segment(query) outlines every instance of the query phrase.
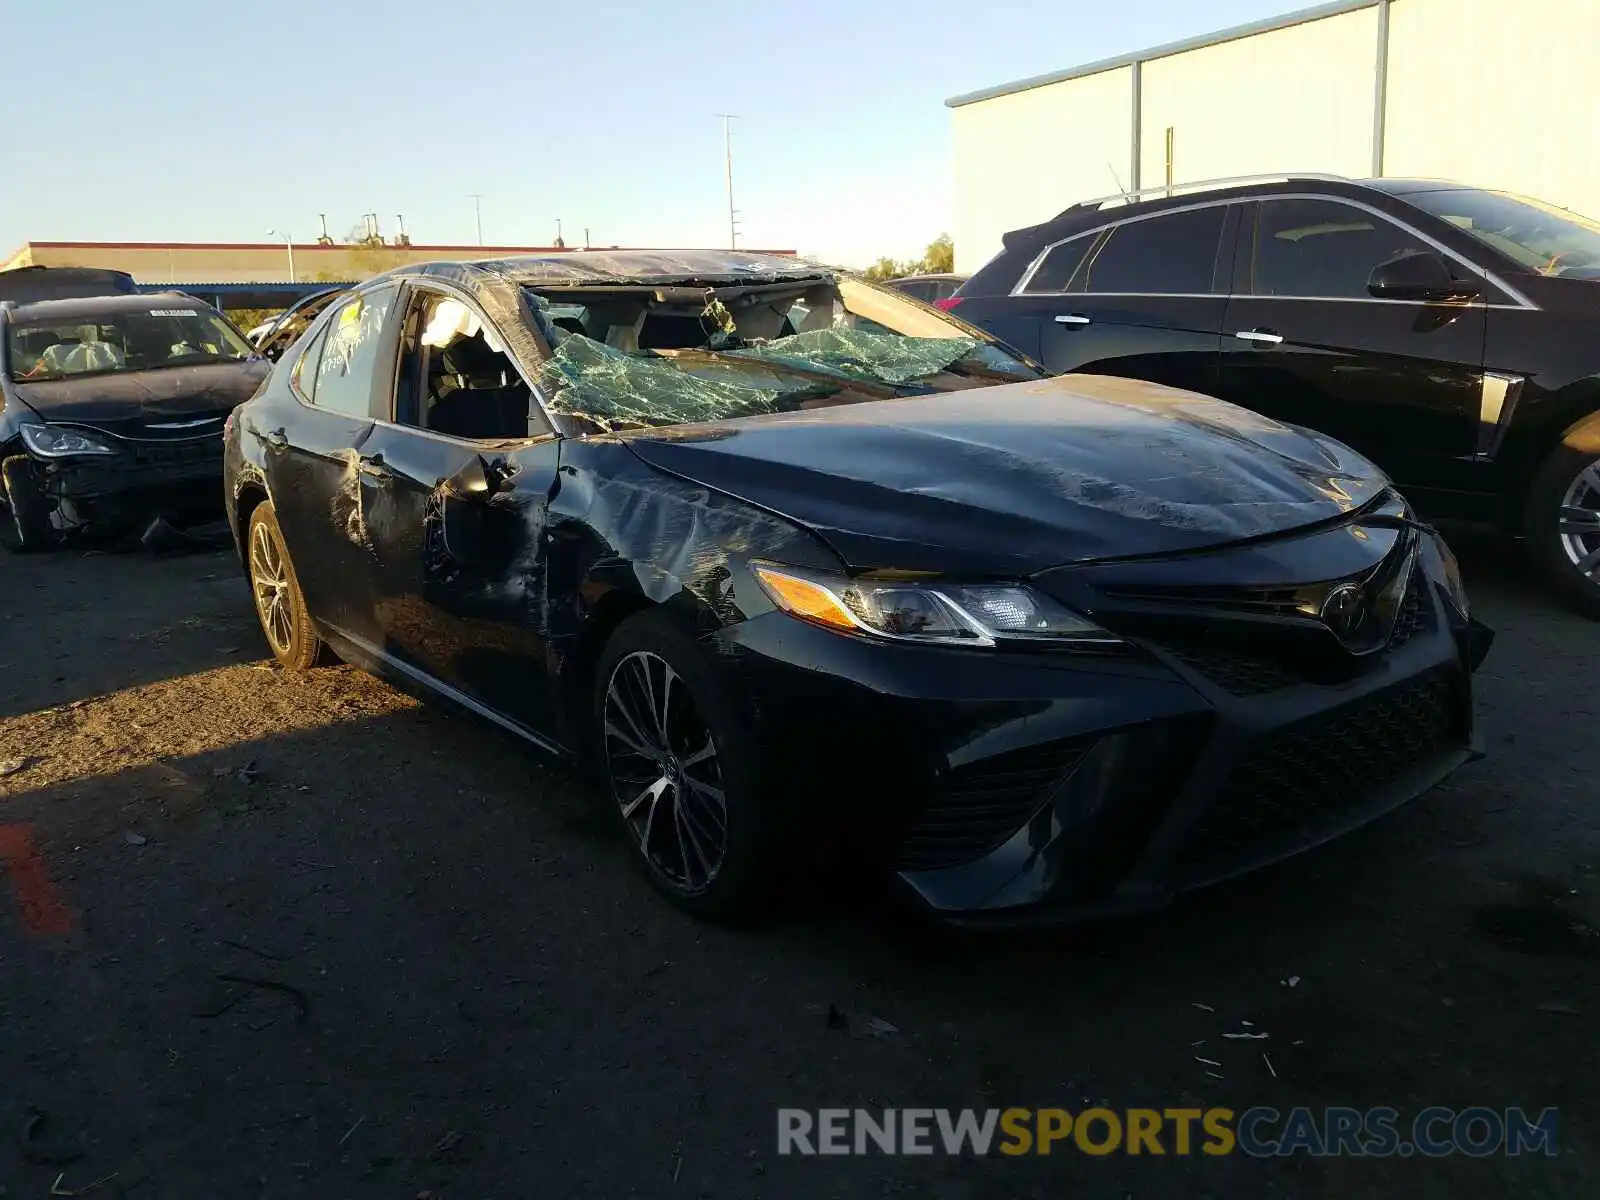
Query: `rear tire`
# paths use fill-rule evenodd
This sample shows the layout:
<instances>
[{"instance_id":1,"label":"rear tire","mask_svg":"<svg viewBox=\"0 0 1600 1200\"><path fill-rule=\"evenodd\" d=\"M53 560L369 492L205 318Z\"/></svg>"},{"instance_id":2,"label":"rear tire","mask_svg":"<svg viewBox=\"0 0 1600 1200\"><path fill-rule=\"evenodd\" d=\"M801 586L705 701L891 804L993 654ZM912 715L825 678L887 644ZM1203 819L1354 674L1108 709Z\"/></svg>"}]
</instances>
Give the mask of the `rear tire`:
<instances>
[{"instance_id":1,"label":"rear tire","mask_svg":"<svg viewBox=\"0 0 1600 1200\"><path fill-rule=\"evenodd\" d=\"M33 461L25 455L15 455L0 462L0 480L3 484L6 504L4 544L13 552L30 552L54 546L60 539L59 533L49 522L53 506L41 488Z\"/></svg>"},{"instance_id":2,"label":"rear tire","mask_svg":"<svg viewBox=\"0 0 1600 1200\"><path fill-rule=\"evenodd\" d=\"M1556 448L1544 462L1532 484L1525 513L1524 531L1541 569L1560 592L1585 616L1600 621L1600 455L1563 445Z\"/></svg>"},{"instance_id":3,"label":"rear tire","mask_svg":"<svg viewBox=\"0 0 1600 1200\"><path fill-rule=\"evenodd\" d=\"M325 648L313 625L271 503L264 500L252 511L246 538L246 560L253 598L263 633L275 658L286 670L303 671L312 668L325 659Z\"/></svg>"},{"instance_id":4,"label":"rear tire","mask_svg":"<svg viewBox=\"0 0 1600 1200\"><path fill-rule=\"evenodd\" d=\"M779 869L773 813L762 802L757 740L703 651L657 610L629 617L612 635L598 662L592 700L593 748L607 806L649 881L675 904L696 917L722 922L746 922L766 915Z\"/></svg>"}]
</instances>

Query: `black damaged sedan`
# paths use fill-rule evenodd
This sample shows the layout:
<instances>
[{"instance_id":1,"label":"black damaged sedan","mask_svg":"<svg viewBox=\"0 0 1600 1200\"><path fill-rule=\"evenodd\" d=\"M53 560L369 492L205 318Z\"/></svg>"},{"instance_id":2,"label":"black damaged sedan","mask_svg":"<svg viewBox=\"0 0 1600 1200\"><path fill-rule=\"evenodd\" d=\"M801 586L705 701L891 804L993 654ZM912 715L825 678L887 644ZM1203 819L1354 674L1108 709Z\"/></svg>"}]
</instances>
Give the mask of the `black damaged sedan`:
<instances>
[{"instance_id":1,"label":"black damaged sedan","mask_svg":"<svg viewBox=\"0 0 1600 1200\"><path fill-rule=\"evenodd\" d=\"M43 549L76 534L113 535L138 531L157 519L181 523L218 517L222 425L228 413L265 381L271 367L214 308L181 292L149 295L92 295L30 302L0 301L0 508L0 541L13 550Z\"/></svg>"},{"instance_id":2,"label":"black damaged sedan","mask_svg":"<svg viewBox=\"0 0 1600 1200\"><path fill-rule=\"evenodd\" d=\"M1037 365L952 317L887 290L792 259L716 252L588 253L406 268L371 280L315 321L227 426L226 488L234 529L267 641L284 666L306 669L332 651L398 682L448 699L551 751L594 764L617 822L651 881L686 909L719 918L751 911L795 868L874 867L939 915L985 924L1138 909L1336 836L1425 791L1472 756L1472 674L1491 637L1472 617L1452 556L1369 462L1335 442L1199 395L1117 378L1047 378Z\"/></svg>"}]
</instances>

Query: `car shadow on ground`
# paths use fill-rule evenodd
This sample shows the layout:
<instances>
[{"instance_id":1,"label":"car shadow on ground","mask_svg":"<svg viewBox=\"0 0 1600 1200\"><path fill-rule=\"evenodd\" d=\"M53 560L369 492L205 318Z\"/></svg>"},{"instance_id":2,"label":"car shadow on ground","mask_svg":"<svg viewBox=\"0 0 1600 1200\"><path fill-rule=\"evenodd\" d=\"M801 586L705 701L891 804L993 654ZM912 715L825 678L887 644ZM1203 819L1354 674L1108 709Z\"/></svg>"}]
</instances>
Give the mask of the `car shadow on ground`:
<instances>
[{"instance_id":1,"label":"car shadow on ground","mask_svg":"<svg viewBox=\"0 0 1600 1200\"><path fill-rule=\"evenodd\" d=\"M249 668L264 722L280 689L309 724L293 732L236 738L228 729L197 750L98 774L91 766L7 791L5 822L23 827L71 921L71 932L29 934L14 912L0 918L8 979L0 1069L13 1081L0 1120L22 1126L28 1104L95 1131L87 1172L150 1178L177 1195L261 1186L355 1196L447 1186L469 1195L543 1178L590 1181L604 1195L637 1183L640 1160L696 1146L707 1187L748 1180L749 1155L767 1163L761 1194L792 1195L857 1179L842 1194L878 1194L882 1161L807 1176L804 1162L767 1160L775 1106L966 1105L1395 1104L1580 1105L1600 971L1570 879L1546 878L1541 894L1452 859L1450 839L1477 819L1472 788L1450 785L1372 829L1309 857L1134 921L1000 936L953 935L841 885L760 929L727 929L696 924L652 893L579 780L470 719L410 704L381 711L389 690L344 667L300 677ZM1152 1166L1079 1158L1011 1165L942 1163L970 1196L1013 1196L1024 1179L1147 1188ZM1495 938L1478 913L1500 895L1564 914L1576 954ZM1262 1164L1232 1160L1161 1168L1234 1195L1267 1194ZM1433 1163L1435 1182L1522 1187L1545 1162ZM1299 1163L1270 1169L1302 1195L1344 1195L1362 1167ZM49 1184L58 1168L18 1166L2 1175ZM228 671L184 681L201 695ZM597 1127L620 1150L596 1153Z\"/></svg>"}]
</instances>

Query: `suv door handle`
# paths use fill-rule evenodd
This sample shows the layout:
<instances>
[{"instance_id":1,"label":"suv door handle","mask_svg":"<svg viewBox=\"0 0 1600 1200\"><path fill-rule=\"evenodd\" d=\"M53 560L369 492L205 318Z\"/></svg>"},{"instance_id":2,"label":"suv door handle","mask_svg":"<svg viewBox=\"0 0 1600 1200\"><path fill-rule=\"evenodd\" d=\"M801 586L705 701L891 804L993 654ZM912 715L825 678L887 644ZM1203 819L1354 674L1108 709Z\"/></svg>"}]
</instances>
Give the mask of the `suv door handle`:
<instances>
[{"instance_id":1,"label":"suv door handle","mask_svg":"<svg viewBox=\"0 0 1600 1200\"><path fill-rule=\"evenodd\" d=\"M1079 327L1086 326L1092 323L1092 318L1084 314L1077 313L1055 315L1054 322L1071 327Z\"/></svg>"},{"instance_id":2,"label":"suv door handle","mask_svg":"<svg viewBox=\"0 0 1600 1200\"><path fill-rule=\"evenodd\" d=\"M1270 330L1258 329L1236 332L1236 338L1259 344L1268 344L1272 345L1281 344L1284 340L1282 335Z\"/></svg>"},{"instance_id":3,"label":"suv door handle","mask_svg":"<svg viewBox=\"0 0 1600 1200\"><path fill-rule=\"evenodd\" d=\"M360 473L376 481L386 481L393 478L393 473L380 454L375 454L369 457L365 456L358 459L357 468Z\"/></svg>"}]
</instances>

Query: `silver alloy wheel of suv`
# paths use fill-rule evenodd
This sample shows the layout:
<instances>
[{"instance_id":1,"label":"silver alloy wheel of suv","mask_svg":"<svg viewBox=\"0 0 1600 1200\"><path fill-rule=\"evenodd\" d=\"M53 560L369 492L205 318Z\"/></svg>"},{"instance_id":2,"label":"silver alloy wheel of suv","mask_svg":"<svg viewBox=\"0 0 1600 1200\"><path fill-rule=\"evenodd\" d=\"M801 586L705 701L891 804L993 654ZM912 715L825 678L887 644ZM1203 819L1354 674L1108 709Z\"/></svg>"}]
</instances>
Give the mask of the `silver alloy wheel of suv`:
<instances>
[{"instance_id":1,"label":"silver alloy wheel of suv","mask_svg":"<svg viewBox=\"0 0 1600 1200\"><path fill-rule=\"evenodd\" d=\"M1571 482L1561 500L1558 519L1558 534L1562 550L1577 571L1600 584L1600 459L1596 459L1583 468Z\"/></svg>"}]
</instances>

